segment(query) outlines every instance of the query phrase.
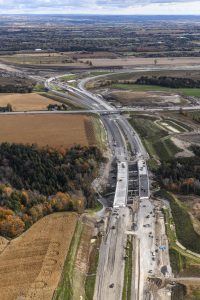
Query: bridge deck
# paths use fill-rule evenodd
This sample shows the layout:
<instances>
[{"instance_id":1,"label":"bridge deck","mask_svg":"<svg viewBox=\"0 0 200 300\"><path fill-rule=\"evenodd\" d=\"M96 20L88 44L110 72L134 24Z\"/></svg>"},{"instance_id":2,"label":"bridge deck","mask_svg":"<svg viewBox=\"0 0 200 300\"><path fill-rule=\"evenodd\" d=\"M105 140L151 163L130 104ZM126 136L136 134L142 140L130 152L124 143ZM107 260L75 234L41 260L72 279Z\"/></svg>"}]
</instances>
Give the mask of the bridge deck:
<instances>
[{"instance_id":1,"label":"bridge deck","mask_svg":"<svg viewBox=\"0 0 200 300\"><path fill-rule=\"evenodd\" d=\"M125 161L118 163L118 172L117 181L116 190L115 194L113 207L126 207L127 203L128 182L128 163Z\"/></svg>"}]
</instances>

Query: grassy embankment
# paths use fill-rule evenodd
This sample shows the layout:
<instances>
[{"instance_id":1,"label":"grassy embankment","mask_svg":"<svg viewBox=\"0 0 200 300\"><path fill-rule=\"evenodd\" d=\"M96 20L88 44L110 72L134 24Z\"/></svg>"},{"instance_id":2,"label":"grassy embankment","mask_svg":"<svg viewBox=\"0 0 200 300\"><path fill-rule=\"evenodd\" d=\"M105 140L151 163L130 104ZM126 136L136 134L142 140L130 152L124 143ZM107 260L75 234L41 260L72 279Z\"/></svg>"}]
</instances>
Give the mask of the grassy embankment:
<instances>
[{"instance_id":1,"label":"grassy embankment","mask_svg":"<svg viewBox=\"0 0 200 300\"><path fill-rule=\"evenodd\" d=\"M112 73L108 71L93 71L89 73L89 74L93 76L106 75Z\"/></svg>"},{"instance_id":2,"label":"grassy embankment","mask_svg":"<svg viewBox=\"0 0 200 300\"><path fill-rule=\"evenodd\" d=\"M82 106L73 102L70 100L54 94L55 93L49 92L40 92L39 94L52 100L57 101L61 103L66 104L69 108L69 110L83 110L86 109Z\"/></svg>"},{"instance_id":3,"label":"grassy embankment","mask_svg":"<svg viewBox=\"0 0 200 300\"><path fill-rule=\"evenodd\" d=\"M92 115L92 120L95 136L95 140L96 138L97 145L102 151L106 151L107 149L107 136L106 131L102 122L98 116Z\"/></svg>"},{"instance_id":4,"label":"grassy embankment","mask_svg":"<svg viewBox=\"0 0 200 300\"><path fill-rule=\"evenodd\" d=\"M148 116L140 115L132 115L132 117L130 121L131 125L133 126L140 136L150 156L149 164L151 168L156 168L156 160L170 160L168 159L175 157L173 156L181 150L171 141L167 131L163 129L153 122L157 119L156 118Z\"/></svg>"},{"instance_id":5,"label":"grassy embankment","mask_svg":"<svg viewBox=\"0 0 200 300\"><path fill-rule=\"evenodd\" d=\"M200 253L200 236L196 233L192 224L192 221L189 214L188 213L188 208L176 197L172 194L168 192L168 198L169 200L173 218L175 225L177 237L179 241L185 248L195 252Z\"/></svg>"},{"instance_id":6,"label":"grassy embankment","mask_svg":"<svg viewBox=\"0 0 200 300\"><path fill-rule=\"evenodd\" d=\"M185 96L187 96L200 97L200 88L170 88L158 86L150 85L131 84L113 84L109 87L113 88L125 90L129 90L138 92L141 91L145 92L146 91L157 91L181 94Z\"/></svg>"},{"instance_id":7,"label":"grassy embankment","mask_svg":"<svg viewBox=\"0 0 200 300\"><path fill-rule=\"evenodd\" d=\"M77 87L77 81L76 81L78 78L79 77L75 74L67 74L69 75L65 75L62 77L60 79L61 82L66 82L67 84L68 85L72 87Z\"/></svg>"},{"instance_id":8,"label":"grassy embankment","mask_svg":"<svg viewBox=\"0 0 200 300\"><path fill-rule=\"evenodd\" d=\"M127 240L126 249L126 258L125 263L124 280L124 284L123 289L122 300L130 300L131 298L131 294L132 276L132 254L133 250L132 243L133 238L132 236L128 236Z\"/></svg>"},{"instance_id":9,"label":"grassy embankment","mask_svg":"<svg viewBox=\"0 0 200 300\"><path fill-rule=\"evenodd\" d=\"M74 267L76 256L81 238L82 233L83 229L83 225L79 222L78 221L74 234L65 262L62 275L59 283L57 288L54 293L53 300L71 300L73 295L73 275Z\"/></svg>"},{"instance_id":10,"label":"grassy embankment","mask_svg":"<svg viewBox=\"0 0 200 300\"><path fill-rule=\"evenodd\" d=\"M43 84L37 84L34 88L33 92L40 94L40 95L55 101L57 101L64 104L68 105L69 109L73 110L84 110L84 107L79 104L77 104L68 99L55 94L53 92L49 91L48 92ZM69 78L68 80L70 80Z\"/></svg>"},{"instance_id":11,"label":"grassy embankment","mask_svg":"<svg viewBox=\"0 0 200 300\"><path fill-rule=\"evenodd\" d=\"M179 121L180 120L175 119L171 119L167 118L169 119L165 119L164 122L167 123L174 128L181 132L188 132L186 131L190 132L194 130L188 125L184 123Z\"/></svg>"},{"instance_id":12,"label":"grassy embankment","mask_svg":"<svg viewBox=\"0 0 200 300\"><path fill-rule=\"evenodd\" d=\"M75 74L68 74L63 76L59 79L62 81L66 81L75 80L77 79L77 75Z\"/></svg>"},{"instance_id":13,"label":"grassy embankment","mask_svg":"<svg viewBox=\"0 0 200 300\"><path fill-rule=\"evenodd\" d=\"M86 278L85 285L85 300L92 300L93 298L95 286L96 276L97 269L98 265L99 255L99 249L101 242L101 238L98 236L96 241L94 245L90 254L89 265L89 270Z\"/></svg>"},{"instance_id":14,"label":"grassy embankment","mask_svg":"<svg viewBox=\"0 0 200 300\"><path fill-rule=\"evenodd\" d=\"M191 131L191 128L188 126L180 122L175 121L177 120L165 119L167 120L159 121L159 123L163 128L167 130L168 129L167 127L169 126L181 133Z\"/></svg>"},{"instance_id":15,"label":"grassy embankment","mask_svg":"<svg viewBox=\"0 0 200 300\"><path fill-rule=\"evenodd\" d=\"M190 216L186 207L179 201L177 197L170 193L165 191L161 191L160 193L162 197L168 199L170 203L171 211L167 208L163 209L165 218L167 235L169 240L171 265L174 273L178 274L182 272L188 272L194 276L200 274L200 258L187 251L189 250L200 254L200 237L194 230ZM181 243L185 248L180 247L177 243L177 241Z\"/></svg>"},{"instance_id":16,"label":"grassy embankment","mask_svg":"<svg viewBox=\"0 0 200 300\"><path fill-rule=\"evenodd\" d=\"M96 278L96 274L98 265L99 255L99 250L101 242L101 237L98 235L96 239L93 243L89 256L88 267L89 265L88 274L82 273L78 275L81 275L77 277L77 270L75 266L77 258L77 254L79 250L81 241L84 237L84 231L86 228L84 224L78 221L74 234L65 262L62 275L60 281L56 290L54 294L53 300L67 300L76 299L74 288L74 286L78 286L81 285L81 289L85 290L83 292L85 300L89 300L93 299ZM97 207L92 210L91 208L90 212L93 213L100 209L101 205L97 203ZM73 280L77 280L76 284ZM87 246L90 247L90 245Z\"/></svg>"}]
</instances>

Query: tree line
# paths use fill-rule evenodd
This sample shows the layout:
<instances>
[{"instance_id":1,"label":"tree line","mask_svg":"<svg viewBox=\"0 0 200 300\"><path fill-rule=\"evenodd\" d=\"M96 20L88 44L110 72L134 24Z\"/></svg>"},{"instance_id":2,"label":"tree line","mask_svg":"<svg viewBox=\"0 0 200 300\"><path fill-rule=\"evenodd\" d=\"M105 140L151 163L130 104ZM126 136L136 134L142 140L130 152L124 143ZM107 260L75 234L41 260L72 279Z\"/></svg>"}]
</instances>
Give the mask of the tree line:
<instances>
[{"instance_id":1,"label":"tree line","mask_svg":"<svg viewBox=\"0 0 200 300\"><path fill-rule=\"evenodd\" d=\"M33 90L34 86L32 85L25 85L9 84L0 84L0 93L31 93Z\"/></svg>"},{"instance_id":2,"label":"tree line","mask_svg":"<svg viewBox=\"0 0 200 300\"><path fill-rule=\"evenodd\" d=\"M135 83L137 84L146 85L153 85L165 87L174 88L200 88L200 80L196 80L189 78L174 77L162 76L159 77L155 76L150 77L146 76L141 76L141 77L137 79Z\"/></svg>"},{"instance_id":3,"label":"tree line","mask_svg":"<svg viewBox=\"0 0 200 300\"><path fill-rule=\"evenodd\" d=\"M45 196L35 192L23 190L21 191L14 189L9 185L0 184L0 235L11 238L15 237L19 235L25 230L32 226L36 221L45 216L54 212L71 211L75 211L82 212L84 208L84 198L81 193L76 195L72 194L59 192L54 195L50 197Z\"/></svg>"},{"instance_id":4,"label":"tree line","mask_svg":"<svg viewBox=\"0 0 200 300\"><path fill-rule=\"evenodd\" d=\"M39 149L34 145L26 145L3 143L0 147L0 234L10 237L18 235L43 216L56 211L81 210L86 207L94 207L95 203L95 193L90 184L98 174L98 167L103 158L101 153L97 147L82 147L77 145L67 150L62 148L57 151L48 147L44 149Z\"/></svg>"},{"instance_id":5,"label":"tree line","mask_svg":"<svg viewBox=\"0 0 200 300\"><path fill-rule=\"evenodd\" d=\"M200 195L200 147L195 145L194 144L191 148L195 155L194 157L185 157L173 159L169 161L162 161L160 166L157 172L157 177L162 187L163 187L174 192L186 194L194 193L195 194Z\"/></svg>"}]
</instances>

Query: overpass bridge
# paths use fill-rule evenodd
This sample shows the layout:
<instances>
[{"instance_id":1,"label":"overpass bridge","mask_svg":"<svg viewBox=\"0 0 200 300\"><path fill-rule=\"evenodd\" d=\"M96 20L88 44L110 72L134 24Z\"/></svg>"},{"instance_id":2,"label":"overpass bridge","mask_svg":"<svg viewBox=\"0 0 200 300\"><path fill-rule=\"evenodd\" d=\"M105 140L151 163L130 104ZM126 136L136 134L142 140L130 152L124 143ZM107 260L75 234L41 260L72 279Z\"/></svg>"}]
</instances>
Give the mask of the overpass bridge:
<instances>
[{"instance_id":1,"label":"overpass bridge","mask_svg":"<svg viewBox=\"0 0 200 300\"><path fill-rule=\"evenodd\" d=\"M125 207L127 206L128 185L128 163L125 161L121 161L123 162L119 162L117 167L118 171L116 188L114 200L113 205L114 208Z\"/></svg>"}]
</instances>

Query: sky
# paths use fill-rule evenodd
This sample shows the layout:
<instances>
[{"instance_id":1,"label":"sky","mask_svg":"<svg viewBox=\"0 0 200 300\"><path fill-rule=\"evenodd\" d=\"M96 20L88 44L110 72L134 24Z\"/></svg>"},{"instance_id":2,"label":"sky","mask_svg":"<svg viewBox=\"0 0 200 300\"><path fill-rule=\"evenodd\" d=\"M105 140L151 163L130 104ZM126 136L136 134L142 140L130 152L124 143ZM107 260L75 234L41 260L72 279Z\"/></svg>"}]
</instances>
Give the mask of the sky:
<instances>
[{"instance_id":1,"label":"sky","mask_svg":"<svg viewBox=\"0 0 200 300\"><path fill-rule=\"evenodd\" d=\"M200 15L200 1L186 0L0 0L0 14L20 13L43 14L86 14L112 14L143 15L153 15L157 14L170 15L185 15L189 14Z\"/></svg>"}]
</instances>

